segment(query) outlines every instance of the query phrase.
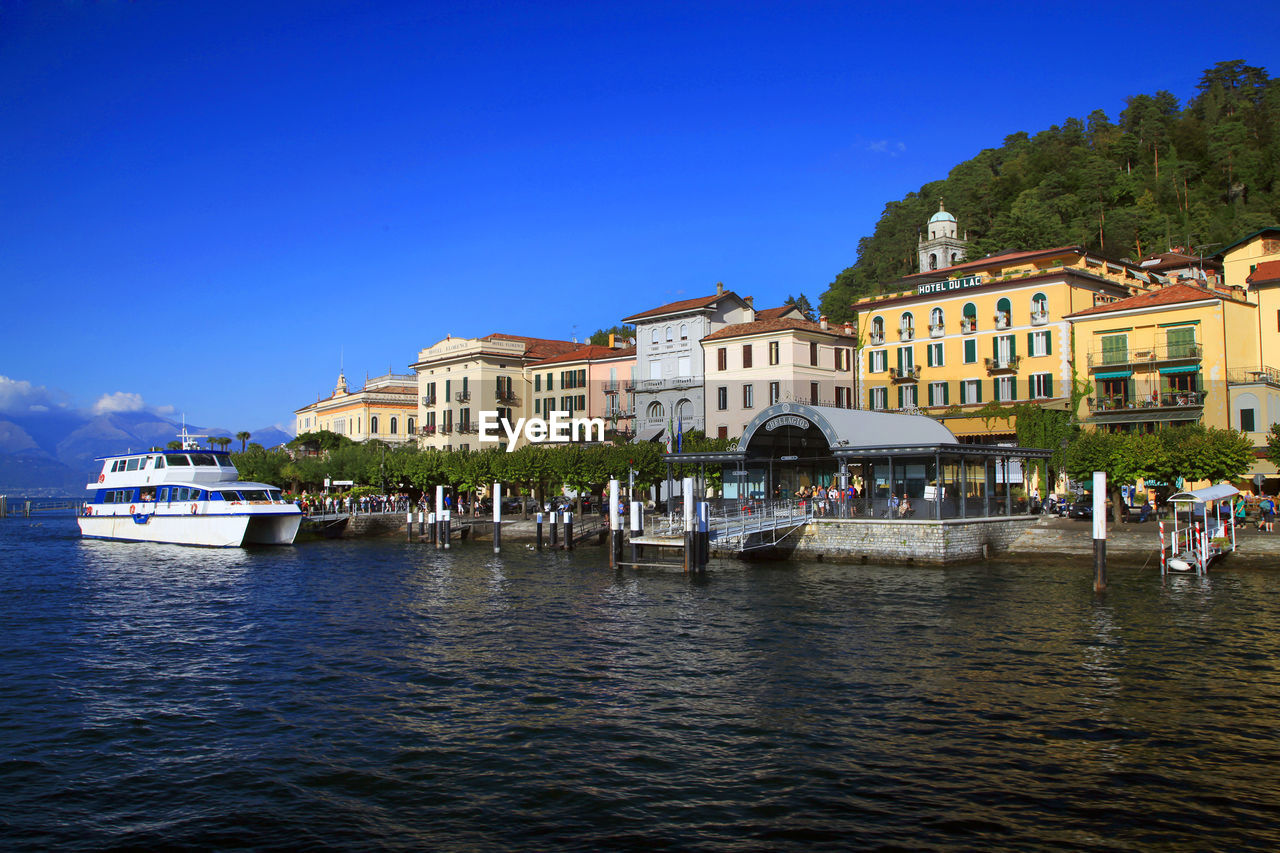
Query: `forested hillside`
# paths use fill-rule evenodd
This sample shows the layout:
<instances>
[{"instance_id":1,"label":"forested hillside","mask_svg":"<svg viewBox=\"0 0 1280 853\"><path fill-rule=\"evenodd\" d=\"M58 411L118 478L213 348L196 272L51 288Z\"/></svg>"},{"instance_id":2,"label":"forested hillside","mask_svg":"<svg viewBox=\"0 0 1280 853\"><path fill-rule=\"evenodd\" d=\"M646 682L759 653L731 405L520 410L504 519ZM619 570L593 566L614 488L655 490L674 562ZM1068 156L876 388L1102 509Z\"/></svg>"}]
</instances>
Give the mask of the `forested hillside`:
<instances>
[{"instance_id":1,"label":"forested hillside","mask_svg":"<svg viewBox=\"0 0 1280 853\"><path fill-rule=\"evenodd\" d=\"M1109 256L1135 258L1179 246L1209 254L1259 228L1280 223L1280 83L1265 72L1238 60L1221 63L1204 73L1196 93L1184 106L1168 91L1130 97L1115 124L1101 109L1030 136L1022 131L952 169L946 179L933 182L887 206L872 235L859 240L857 263L836 276L821 300L821 310L835 320L848 319L855 298L879 292L881 285L915 272L918 231L943 201L969 239L968 259L1003 250L1081 245Z\"/></svg>"}]
</instances>

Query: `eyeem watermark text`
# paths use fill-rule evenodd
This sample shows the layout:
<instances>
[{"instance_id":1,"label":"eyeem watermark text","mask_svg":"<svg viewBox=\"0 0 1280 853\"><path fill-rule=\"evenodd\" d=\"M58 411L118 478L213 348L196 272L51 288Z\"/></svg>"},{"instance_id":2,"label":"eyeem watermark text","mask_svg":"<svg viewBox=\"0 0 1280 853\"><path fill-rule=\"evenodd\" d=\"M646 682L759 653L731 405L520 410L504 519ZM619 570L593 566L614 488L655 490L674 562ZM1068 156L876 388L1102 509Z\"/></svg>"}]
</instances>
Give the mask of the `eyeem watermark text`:
<instances>
[{"instance_id":1,"label":"eyeem watermark text","mask_svg":"<svg viewBox=\"0 0 1280 853\"><path fill-rule=\"evenodd\" d=\"M507 437L506 452L513 452L518 438L522 436L530 443L555 442L604 441L606 427L603 418L570 418L566 412L554 411L548 420L538 417L517 419L514 426L506 419L500 419L497 410L483 410L479 412L478 433L479 442L495 442L500 440L499 426Z\"/></svg>"}]
</instances>

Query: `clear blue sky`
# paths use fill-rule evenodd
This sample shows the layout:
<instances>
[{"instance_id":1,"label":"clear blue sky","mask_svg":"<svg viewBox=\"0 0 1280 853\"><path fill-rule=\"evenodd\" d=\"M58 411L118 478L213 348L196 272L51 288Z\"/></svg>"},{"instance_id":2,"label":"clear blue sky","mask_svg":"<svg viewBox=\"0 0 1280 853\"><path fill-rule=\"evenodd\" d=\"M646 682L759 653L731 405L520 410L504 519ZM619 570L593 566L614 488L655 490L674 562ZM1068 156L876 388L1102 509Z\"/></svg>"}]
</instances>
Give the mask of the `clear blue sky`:
<instances>
[{"instance_id":1,"label":"clear blue sky","mask_svg":"<svg viewBox=\"0 0 1280 853\"><path fill-rule=\"evenodd\" d=\"M1237 57L1279 76L1277 5L1254 4L1243 22L1204 4L746 3L255 2L0 0L0 259L6 320L0 342L0 409L47 398L83 409L147 406L234 431L291 422L291 411L332 388L342 357L349 379L406 369L419 350L443 337L506 333L579 339L649 306L711 292L718 281L766 306L803 291L815 302L876 223L883 207L1016 131L1034 132L1102 107L1115 119L1128 95L1167 89L1185 102L1206 67Z\"/></svg>"}]
</instances>

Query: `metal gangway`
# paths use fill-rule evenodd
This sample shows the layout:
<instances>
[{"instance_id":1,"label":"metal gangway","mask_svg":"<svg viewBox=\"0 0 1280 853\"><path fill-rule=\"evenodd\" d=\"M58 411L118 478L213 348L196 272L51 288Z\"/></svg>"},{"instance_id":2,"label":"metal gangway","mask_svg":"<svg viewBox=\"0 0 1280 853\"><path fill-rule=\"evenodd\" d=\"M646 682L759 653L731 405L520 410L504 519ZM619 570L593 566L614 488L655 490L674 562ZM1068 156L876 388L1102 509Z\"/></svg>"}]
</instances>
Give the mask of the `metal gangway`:
<instances>
[{"instance_id":1,"label":"metal gangway","mask_svg":"<svg viewBox=\"0 0 1280 853\"><path fill-rule=\"evenodd\" d=\"M814 519L813 501L782 500L778 501L754 501L746 503L726 501L711 511L709 525L710 541L713 548L738 552L773 547Z\"/></svg>"}]
</instances>

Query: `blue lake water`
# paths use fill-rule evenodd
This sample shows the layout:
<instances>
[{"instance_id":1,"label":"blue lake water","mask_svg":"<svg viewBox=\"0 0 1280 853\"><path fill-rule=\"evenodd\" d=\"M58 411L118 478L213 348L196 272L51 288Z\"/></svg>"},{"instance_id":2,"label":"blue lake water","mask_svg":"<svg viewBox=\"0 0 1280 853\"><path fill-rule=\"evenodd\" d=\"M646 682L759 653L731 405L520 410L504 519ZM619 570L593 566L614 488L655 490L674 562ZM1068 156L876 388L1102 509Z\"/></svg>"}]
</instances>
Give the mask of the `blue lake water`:
<instances>
[{"instance_id":1,"label":"blue lake water","mask_svg":"<svg viewBox=\"0 0 1280 853\"><path fill-rule=\"evenodd\" d=\"M1088 557L940 568L804 563L716 563L702 581L660 570L609 571L603 550L538 554L514 543L498 558L486 544L441 551L396 541L320 542L283 549L226 551L80 541L72 519L0 520L0 840L5 849L194 848L512 850L684 849L1179 850L1280 848L1280 572L1228 567L1209 578L1160 578L1154 568L1113 568L1108 594L1094 597Z\"/></svg>"}]
</instances>

